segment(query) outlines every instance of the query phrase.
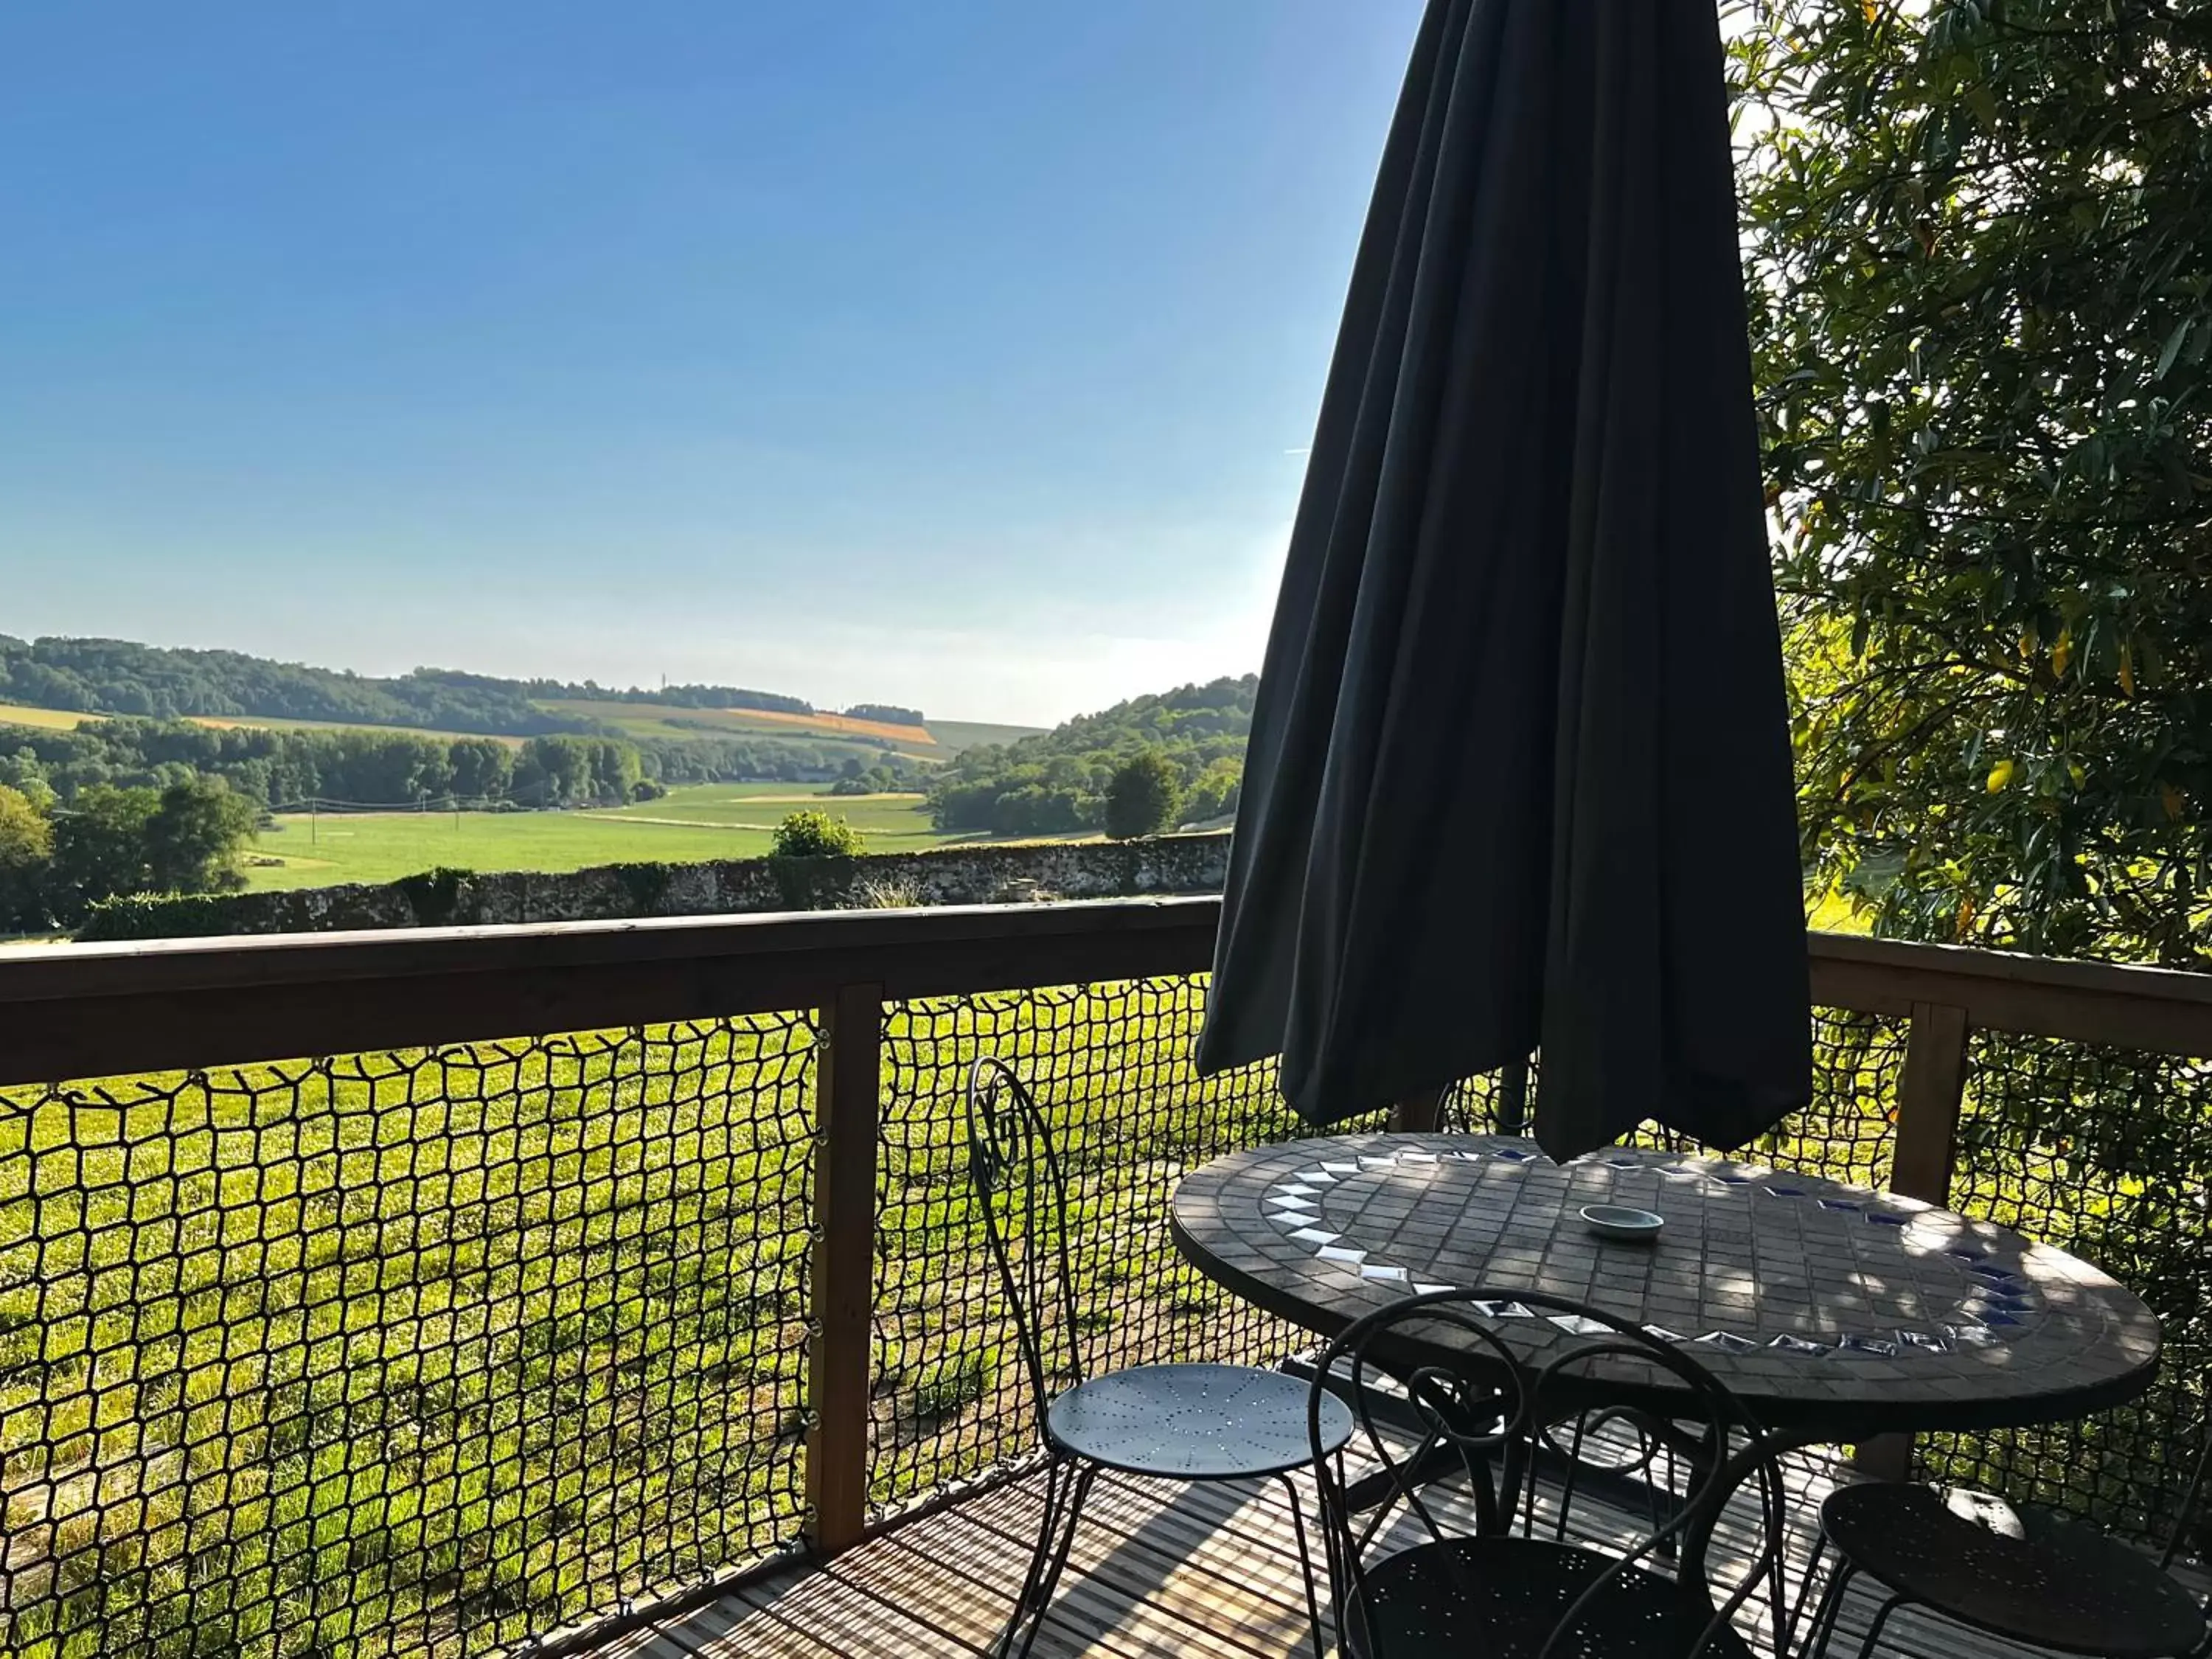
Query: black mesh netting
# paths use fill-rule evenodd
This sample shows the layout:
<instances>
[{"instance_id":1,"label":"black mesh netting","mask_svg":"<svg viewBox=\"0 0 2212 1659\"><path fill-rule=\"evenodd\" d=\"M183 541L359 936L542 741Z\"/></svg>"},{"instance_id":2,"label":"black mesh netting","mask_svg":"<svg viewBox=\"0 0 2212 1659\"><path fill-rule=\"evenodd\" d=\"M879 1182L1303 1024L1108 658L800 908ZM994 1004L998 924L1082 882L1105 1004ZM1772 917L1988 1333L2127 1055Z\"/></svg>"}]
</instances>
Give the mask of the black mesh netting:
<instances>
[{"instance_id":1,"label":"black mesh netting","mask_svg":"<svg viewBox=\"0 0 2212 1659\"><path fill-rule=\"evenodd\" d=\"M1167 1231L1168 1199L1180 1174L1218 1155L1298 1133L1302 1126L1276 1093L1271 1066L1199 1079L1188 1060L1203 1011L1203 981L1181 977L1123 984L933 999L894 1006L887 1020L886 1102L880 1163L872 1498L879 1510L1024 1453L1036 1445L1036 1428L1006 1309L968 1190L965 1087L969 1064L984 1053L1008 1060L1034 1091L1053 1123L1069 1188L1071 1263L1085 1361L1092 1372L1132 1363L1188 1359L1258 1363L1279 1358L1301 1342L1296 1329L1258 1313L1182 1264Z\"/></svg>"},{"instance_id":2,"label":"black mesh netting","mask_svg":"<svg viewBox=\"0 0 2212 1659\"><path fill-rule=\"evenodd\" d=\"M775 1549L795 1536L799 1509L814 1026L798 1014L0 1092L0 1500L5 1506L0 1650L25 1659L266 1659L485 1652Z\"/></svg>"},{"instance_id":3,"label":"black mesh netting","mask_svg":"<svg viewBox=\"0 0 2212 1659\"><path fill-rule=\"evenodd\" d=\"M2090 1516L2112 1528L2162 1540L2173 1527L2200 1441L2212 1356L2212 1252L2207 1252L2207 1204L2212 1190L2212 1066L2207 1062L1993 1033L1973 1036L1951 1193L1953 1207L1990 1218L2089 1260L2142 1295L2163 1324L2165 1346L2157 1383L2136 1402L2075 1422L1987 1436L1929 1438L1920 1450L1929 1473ZM2200 1553L2212 1538L2199 1516L2194 1546Z\"/></svg>"}]
</instances>

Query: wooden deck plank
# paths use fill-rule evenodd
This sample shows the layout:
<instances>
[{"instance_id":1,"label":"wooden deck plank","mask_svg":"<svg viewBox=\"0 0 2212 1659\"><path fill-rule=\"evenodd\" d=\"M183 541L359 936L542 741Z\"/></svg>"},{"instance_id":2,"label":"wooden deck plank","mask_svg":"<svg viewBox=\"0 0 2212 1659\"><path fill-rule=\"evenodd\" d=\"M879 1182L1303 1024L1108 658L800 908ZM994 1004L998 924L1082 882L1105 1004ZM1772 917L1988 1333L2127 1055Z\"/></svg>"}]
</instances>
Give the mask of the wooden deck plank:
<instances>
[{"instance_id":1,"label":"wooden deck plank","mask_svg":"<svg viewBox=\"0 0 2212 1659\"><path fill-rule=\"evenodd\" d=\"M1277 1659L1310 1651L1288 1498L1279 1486L1197 1486L1107 1474L1095 1487L1071 1564L1033 1653L1036 1659ZM593 1659L976 1659L998 1633L1010 1610L1042 1511L1042 1485L1035 1476L973 1497L848 1553L822 1570L793 1570L610 1643ZM1932 1618L1903 1614L1885 1631L1881 1659L2033 1659L2033 1652ZM1834 1463L1810 1455L1791 1461L1788 1595L1795 1603L1815 1534L1819 1501L1839 1478ZM1717 1533L1712 1564L1724 1582L1741 1573L1758 1540L1757 1505L1740 1499ZM1583 1494L1571 1515L1570 1539L1600 1545L1645 1525L1642 1516L1608 1509ZM1881 1595L1863 1583L1848 1595L1832 1652L1855 1654ZM1763 1585L1735 1621L1761 1655L1772 1651ZM1446 1526L1464 1524L1467 1499L1437 1494ZM1420 1523L1401 1515L1390 1532L1413 1542Z\"/></svg>"},{"instance_id":2,"label":"wooden deck plank","mask_svg":"<svg viewBox=\"0 0 2212 1659\"><path fill-rule=\"evenodd\" d=\"M591 1649L594 1659L690 1659L690 1650L658 1621L624 1632Z\"/></svg>"},{"instance_id":3,"label":"wooden deck plank","mask_svg":"<svg viewBox=\"0 0 2212 1659\"><path fill-rule=\"evenodd\" d=\"M1093 1528L1081 1528L1046 1624L1070 1618L1077 1629L1097 1632L1097 1650L1125 1652L1138 1659L1180 1655L1205 1656L1205 1659L1253 1659L1252 1650L1225 1632L1225 1620L1184 1590L1173 1576L1175 1563L1152 1552L1114 1548L1111 1538ZM1002 1489L974 1504L949 1511L945 1534L948 1547L985 1552L1003 1577L1009 1601L1028 1559L1042 1503L1027 1483Z\"/></svg>"},{"instance_id":4,"label":"wooden deck plank","mask_svg":"<svg viewBox=\"0 0 2212 1659\"><path fill-rule=\"evenodd\" d=\"M1128 1490L1100 1480L1086 1504L1068 1573L1085 1568L1230 1644L1254 1659L1280 1659L1292 1652L1310 1654L1310 1641L1302 1590L1287 1603L1272 1591L1255 1591L1250 1578L1221 1568L1238 1553L1237 1528L1256 1523L1265 1500L1246 1490L1246 1502L1224 1525L1209 1528L1155 1496ZM1267 1580L1284 1576L1284 1563L1269 1559ZM1278 1490L1274 1497L1287 1516L1287 1501ZM1287 1579L1294 1589L1298 1581L1292 1565ZM1193 1528L1205 1528L1194 1539Z\"/></svg>"},{"instance_id":5,"label":"wooden deck plank","mask_svg":"<svg viewBox=\"0 0 2212 1659\"><path fill-rule=\"evenodd\" d=\"M908 1613L898 1601L871 1592L866 1581L884 1577L888 1563L878 1559L844 1567L841 1562L784 1586L750 1588L744 1597L759 1615L764 1615L845 1659L909 1659L914 1654L940 1649L968 1655L975 1650ZM715 1649L716 1655L739 1651L725 1641Z\"/></svg>"},{"instance_id":6,"label":"wooden deck plank","mask_svg":"<svg viewBox=\"0 0 2212 1659\"><path fill-rule=\"evenodd\" d=\"M900 1595L911 1597L939 1630L962 1644L961 1652L983 1651L994 1641L1010 1616L1019 1575L981 1582L945 1561L941 1542L927 1528L916 1528L915 1539L896 1535L889 1540L904 1559L897 1580ZM1107 1632L1072 1630L1070 1620L1062 1620L1041 1632L1032 1652L1034 1659L1072 1659L1090 1650L1112 1656L1114 1650L1099 1646ZM933 1596L942 1589L964 1583L969 1587L965 1600L943 1604Z\"/></svg>"},{"instance_id":7,"label":"wooden deck plank","mask_svg":"<svg viewBox=\"0 0 2212 1659\"><path fill-rule=\"evenodd\" d=\"M848 1645L834 1646L781 1622L753 1605L744 1592L734 1592L667 1622L663 1627L689 1656L710 1656L720 1659L743 1653L751 1659L841 1659L854 1650Z\"/></svg>"}]
</instances>

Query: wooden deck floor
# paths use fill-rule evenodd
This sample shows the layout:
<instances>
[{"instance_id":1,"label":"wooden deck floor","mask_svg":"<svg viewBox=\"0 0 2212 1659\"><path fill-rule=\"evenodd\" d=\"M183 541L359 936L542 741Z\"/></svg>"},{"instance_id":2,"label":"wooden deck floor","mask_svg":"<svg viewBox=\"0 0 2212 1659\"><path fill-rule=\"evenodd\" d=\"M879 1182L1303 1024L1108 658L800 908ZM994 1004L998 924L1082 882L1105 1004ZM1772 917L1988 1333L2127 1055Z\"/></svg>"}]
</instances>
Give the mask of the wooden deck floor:
<instances>
[{"instance_id":1,"label":"wooden deck floor","mask_svg":"<svg viewBox=\"0 0 2212 1659\"><path fill-rule=\"evenodd\" d=\"M1106 1475L1095 1489L1066 1577L1033 1652L1041 1659L1312 1659L1287 1496L1282 1490L1187 1486ZM988 1490L858 1547L822 1569L798 1570L609 1641L593 1659L973 1659L994 1639L1009 1609L1042 1512L1039 1483L1034 1477ZM1900 1659L2008 1659L2036 1651L1989 1640L1917 1614L1893 1619L1881 1651ZM1838 1479L1831 1462L1810 1455L1792 1460L1793 1522L1790 1595L1808 1556L1818 1503ZM1642 1535L1625 1514L1577 1499L1572 1533L1596 1543ZM1741 1504L1716 1542L1715 1562L1730 1577L1752 1536L1753 1508ZM1854 1590L1832 1651L1841 1659L1856 1656L1875 1601ZM1747 1604L1737 1626L1765 1655L1773 1650L1764 1595Z\"/></svg>"}]
</instances>

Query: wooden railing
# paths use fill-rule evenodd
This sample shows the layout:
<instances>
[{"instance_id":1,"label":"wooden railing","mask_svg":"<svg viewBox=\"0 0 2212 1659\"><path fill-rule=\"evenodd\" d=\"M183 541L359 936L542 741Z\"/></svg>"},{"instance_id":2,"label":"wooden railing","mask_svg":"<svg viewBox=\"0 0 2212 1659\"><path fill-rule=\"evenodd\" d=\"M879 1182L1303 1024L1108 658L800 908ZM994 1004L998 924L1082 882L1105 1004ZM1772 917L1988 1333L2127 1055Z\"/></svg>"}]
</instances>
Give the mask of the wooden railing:
<instances>
[{"instance_id":1,"label":"wooden railing","mask_svg":"<svg viewBox=\"0 0 2212 1659\"><path fill-rule=\"evenodd\" d=\"M814 1316L805 1480L810 1541L825 1553L848 1547L866 1532L878 1116L884 1081L885 1006L919 997L1191 975L1210 965L1218 902L1192 899L555 925L16 949L0 952L0 1087L715 1018L811 1008L818 1026L815 1242L809 1303ZM1815 1003L1892 1018L1910 1026L1895 1105L1894 1187L1939 1204L1948 1197L1970 1043L1978 1030L2014 1033L2166 1054L2212 1057L2212 976L1815 934L1809 939Z\"/></svg>"}]
</instances>

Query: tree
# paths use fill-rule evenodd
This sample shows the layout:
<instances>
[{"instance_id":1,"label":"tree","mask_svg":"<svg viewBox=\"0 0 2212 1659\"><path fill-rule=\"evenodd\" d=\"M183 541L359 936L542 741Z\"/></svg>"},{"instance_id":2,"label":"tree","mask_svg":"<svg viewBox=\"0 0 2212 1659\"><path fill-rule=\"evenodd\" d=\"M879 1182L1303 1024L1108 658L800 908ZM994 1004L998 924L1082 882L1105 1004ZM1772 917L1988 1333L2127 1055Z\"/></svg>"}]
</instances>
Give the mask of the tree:
<instances>
[{"instance_id":1,"label":"tree","mask_svg":"<svg viewBox=\"0 0 2212 1659\"><path fill-rule=\"evenodd\" d=\"M491 738L472 738L455 741L449 749L452 793L466 800L503 798L509 791L515 770L515 753L512 747Z\"/></svg>"},{"instance_id":2,"label":"tree","mask_svg":"<svg viewBox=\"0 0 2212 1659\"><path fill-rule=\"evenodd\" d=\"M68 807L55 817L48 903L57 920L74 925L99 901L120 895L152 890L155 885L148 845L148 824L161 805L161 793L149 787L120 788L97 784L79 791Z\"/></svg>"},{"instance_id":3,"label":"tree","mask_svg":"<svg viewBox=\"0 0 2212 1659\"><path fill-rule=\"evenodd\" d=\"M796 858L851 856L862 851L864 837L844 819L817 811L800 811L786 816L774 832L773 853L776 857Z\"/></svg>"},{"instance_id":4,"label":"tree","mask_svg":"<svg viewBox=\"0 0 2212 1659\"><path fill-rule=\"evenodd\" d=\"M1224 757L1210 763L1193 784L1182 805L1182 815L1188 819L1198 823L1234 815L1240 801L1243 765L1241 760Z\"/></svg>"},{"instance_id":5,"label":"tree","mask_svg":"<svg viewBox=\"0 0 2212 1659\"><path fill-rule=\"evenodd\" d=\"M0 785L0 929L40 927L45 919L45 889L52 849L52 828L44 811L22 791Z\"/></svg>"},{"instance_id":6,"label":"tree","mask_svg":"<svg viewBox=\"0 0 2212 1659\"><path fill-rule=\"evenodd\" d=\"M1170 761L1180 782L1190 784L1222 759L1242 763L1257 689L1256 677L1246 676L1137 698L1006 745L978 745L930 772L927 787L933 818L942 830L986 830L998 835L1042 833L1042 819L1066 817L1064 829L1096 828L1103 818L1103 794L1115 770L1138 752L1156 750Z\"/></svg>"},{"instance_id":7,"label":"tree","mask_svg":"<svg viewBox=\"0 0 2212 1659\"><path fill-rule=\"evenodd\" d=\"M1113 774L1105 795L1105 830L1115 839L1127 839L1157 834L1173 825L1182 794L1175 767L1158 750L1145 750L1122 763Z\"/></svg>"},{"instance_id":8,"label":"tree","mask_svg":"<svg viewBox=\"0 0 2212 1659\"><path fill-rule=\"evenodd\" d=\"M1731 49L1750 112L1743 196L1753 325L1790 650L1808 861L1889 933L2212 967L2212 14L2156 0L1759 0Z\"/></svg>"},{"instance_id":9,"label":"tree","mask_svg":"<svg viewBox=\"0 0 2212 1659\"><path fill-rule=\"evenodd\" d=\"M254 834L258 815L249 801L232 793L221 778L199 777L166 788L144 826L146 860L152 890L185 893L211 892L243 887L245 880L237 868L239 855Z\"/></svg>"}]
</instances>

